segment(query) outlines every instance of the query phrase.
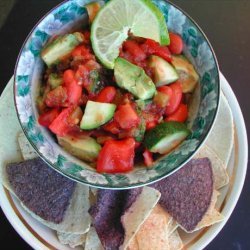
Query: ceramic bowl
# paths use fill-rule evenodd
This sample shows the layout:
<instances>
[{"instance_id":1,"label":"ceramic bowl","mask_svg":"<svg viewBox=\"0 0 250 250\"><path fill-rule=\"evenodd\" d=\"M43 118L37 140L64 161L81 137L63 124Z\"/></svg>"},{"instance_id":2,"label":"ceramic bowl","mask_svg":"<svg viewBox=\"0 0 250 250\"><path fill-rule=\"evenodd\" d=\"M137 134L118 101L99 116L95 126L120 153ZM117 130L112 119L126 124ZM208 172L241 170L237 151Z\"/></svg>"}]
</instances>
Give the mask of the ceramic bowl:
<instances>
[{"instance_id":1,"label":"ceramic bowl","mask_svg":"<svg viewBox=\"0 0 250 250\"><path fill-rule=\"evenodd\" d=\"M37 120L38 116L36 105L36 99L38 95L44 68L44 65L40 57L40 51L49 39L53 36L66 33L78 28L88 22L87 12L83 5L91 1L79 0L71 0L62 3L53 9L41 19L28 36L22 48L16 65L15 74L14 94L17 113L20 123L26 136L31 144L37 152L39 156L53 168L68 177L82 183L101 188L123 189L136 187L148 184L159 180L169 175L184 165L194 154L204 142L210 131L214 122L217 112L219 103L220 91L219 71L216 57L208 40L202 31L194 21L186 14L182 10L170 3L165 1L153 1L162 11L166 20L169 30L173 31L181 35L185 44L184 53L196 68L200 78L200 89L198 94L197 111L190 119L189 123L192 133L181 145L169 154L162 157L155 162L154 166L150 168L146 168L142 166L136 166L133 172L125 174L99 174L91 167L86 163L72 156L59 146L49 131L38 124Z\"/></svg>"}]
</instances>

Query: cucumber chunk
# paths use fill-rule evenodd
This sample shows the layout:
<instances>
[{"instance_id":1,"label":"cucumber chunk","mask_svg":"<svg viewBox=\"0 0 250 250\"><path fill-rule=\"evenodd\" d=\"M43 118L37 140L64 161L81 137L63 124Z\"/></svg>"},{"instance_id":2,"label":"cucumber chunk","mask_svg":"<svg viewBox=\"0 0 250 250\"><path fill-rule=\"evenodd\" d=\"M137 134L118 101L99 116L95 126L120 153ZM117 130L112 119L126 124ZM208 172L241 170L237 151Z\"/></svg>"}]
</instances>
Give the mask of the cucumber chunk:
<instances>
[{"instance_id":1,"label":"cucumber chunk","mask_svg":"<svg viewBox=\"0 0 250 250\"><path fill-rule=\"evenodd\" d=\"M81 129L85 130L89 130L97 128L106 123L113 118L116 107L116 105L115 104L107 103L103 103L91 101L88 101L85 110L80 126Z\"/></svg>"},{"instance_id":2,"label":"cucumber chunk","mask_svg":"<svg viewBox=\"0 0 250 250\"><path fill-rule=\"evenodd\" d=\"M64 136L66 137L57 137L59 145L60 145L67 151L71 154L82 160L89 162L92 162L96 160L101 149L101 147L96 141L93 137L85 136L80 138L76 138L68 136Z\"/></svg>"},{"instance_id":3,"label":"cucumber chunk","mask_svg":"<svg viewBox=\"0 0 250 250\"><path fill-rule=\"evenodd\" d=\"M169 84L178 80L179 77L177 72L173 66L169 63L160 57L153 55L149 58L148 66L149 64L149 66L152 70L154 77L154 82L157 87Z\"/></svg>"},{"instance_id":4,"label":"cucumber chunk","mask_svg":"<svg viewBox=\"0 0 250 250\"><path fill-rule=\"evenodd\" d=\"M182 123L172 121L170 122L164 122L158 125L154 128L148 131L145 136L144 143L145 147L151 152L156 153L165 154L169 152L177 146L190 134L190 130Z\"/></svg>"},{"instance_id":5,"label":"cucumber chunk","mask_svg":"<svg viewBox=\"0 0 250 250\"><path fill-rule=\"evenodd\" d=\"M151 79L152 78L148 77L143 69L133 64L122 58L118 57L115 62L114 73L116 81L118 86L124 89L125 89L131 93L136 97L140 99L145 100L149 99L153 97L156 90L155 85Z\"/></svg>"}]
</instances>

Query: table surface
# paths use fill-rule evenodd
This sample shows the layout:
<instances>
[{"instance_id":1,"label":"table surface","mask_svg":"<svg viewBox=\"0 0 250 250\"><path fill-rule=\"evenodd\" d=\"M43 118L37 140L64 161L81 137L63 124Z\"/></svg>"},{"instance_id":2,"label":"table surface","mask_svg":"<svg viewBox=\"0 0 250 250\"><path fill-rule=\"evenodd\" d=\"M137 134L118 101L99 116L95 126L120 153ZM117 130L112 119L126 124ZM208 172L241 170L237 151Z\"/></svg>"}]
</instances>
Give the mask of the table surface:
<instances>
[{"instance_id":1,"label":"table surface","mask_svg":"<svg viewBox=\"0 0 250 250\"><path fill-rule=\"evenodd\" d=\"M250 84L250 31L249 27L250 19L250 0L172 0L176 4L189 14L200 26L206 34L210 41L216 53L221 70L229 82L239 101L247 125L248 133L250 132L249 124L250 120L249 98ZM0 0L0 53L2 60L0 60L0 94L13 74L16 59L23 42L31 29L42 16L55 5L61 2L57 0L42 0L38 1L30 0ZM245 250L250 249L250 241L249 237L250 227L250 197L249 193L250 187L250 174L248 170L248 173L242 194L234 212L224 228L214 240L206 249L211 250ZM31 249L20 237L8 222L0 209L0 216L1 220L0 229L0 242L9 244L7 249Z\"/></svg>"}]
</instances>

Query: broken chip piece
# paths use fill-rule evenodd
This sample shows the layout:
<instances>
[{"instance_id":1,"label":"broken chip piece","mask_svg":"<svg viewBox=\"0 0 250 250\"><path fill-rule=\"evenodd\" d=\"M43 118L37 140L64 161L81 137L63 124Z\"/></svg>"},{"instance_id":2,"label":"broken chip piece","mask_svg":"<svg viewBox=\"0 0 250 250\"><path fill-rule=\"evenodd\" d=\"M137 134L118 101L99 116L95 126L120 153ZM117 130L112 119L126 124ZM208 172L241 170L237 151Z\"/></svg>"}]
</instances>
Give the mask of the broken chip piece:
<instances>
[{"instance_id":1,"label":"broken chip piece","mask_svg":"<svg viewBox=\"0 0 250 250\"><path fill-rule=\"evenodd\" d=\"M86 239L86 234L79 234L67 233L57 232L57 236L60 242L61 243L65 245L69 245L70 247L75 248L77 246L83 245L85 243Z\"/></svg>"},{"instance_id":2,"label":"broken chip piece","mask_svg":"<svg viewBox=\"0 0 250 250\"><path fill-rule=\"evenodd\" d=\"M193 159L190 161L178 171L166 178L158 182L151 185L151 187L155 188L160 191L161 195L160 203L162 206L186 231L190 231L194 230L198 223L200 222L207 211L211 202L213 190L213 176L210 159L206 158L200 159Z\"/></svg>"}]
</instances>

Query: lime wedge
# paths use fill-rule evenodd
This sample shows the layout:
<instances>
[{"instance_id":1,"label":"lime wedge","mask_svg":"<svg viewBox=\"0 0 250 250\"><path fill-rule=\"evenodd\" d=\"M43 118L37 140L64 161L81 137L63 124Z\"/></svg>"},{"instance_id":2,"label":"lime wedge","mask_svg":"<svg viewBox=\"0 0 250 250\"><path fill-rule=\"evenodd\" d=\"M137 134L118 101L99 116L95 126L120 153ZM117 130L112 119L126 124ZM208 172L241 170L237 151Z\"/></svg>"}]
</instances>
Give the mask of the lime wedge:
<instances>
[{"instance_id":1,"label":"lime wedge","mask_svg":"<svg viewBox=\"0 0 250 250\"><path fill-rule=\"evenodd\" d=\"M169 45L169 35L164 17L160 10L149 0L111 0L101 9L95 18L91 28L91 39L94 52L101 62L108 68L113 69L115 60L119 54L119 49L124 41L128 38L128 33L130 32L134 35L140 37L152 39L158 42L162 45Z\"/></svg>"}]
</instances>

